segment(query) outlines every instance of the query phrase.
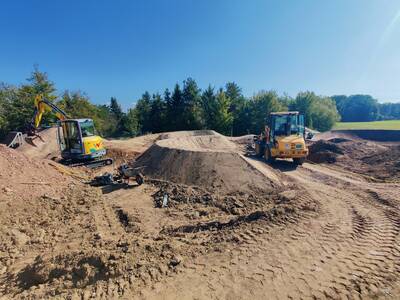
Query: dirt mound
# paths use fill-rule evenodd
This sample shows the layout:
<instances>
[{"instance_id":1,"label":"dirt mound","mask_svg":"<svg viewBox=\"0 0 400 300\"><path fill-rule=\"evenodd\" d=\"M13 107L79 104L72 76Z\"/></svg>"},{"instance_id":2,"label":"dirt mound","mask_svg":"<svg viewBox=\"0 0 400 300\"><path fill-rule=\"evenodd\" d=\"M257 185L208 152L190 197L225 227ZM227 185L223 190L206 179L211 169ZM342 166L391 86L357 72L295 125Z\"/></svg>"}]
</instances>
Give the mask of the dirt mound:
<instances>
[{"instance_id":1,"label":"dirt mound","mask_svg":"<svg viewBox=\"0 0 400 300\"><path fill-rule=\"evenodd\" d=\"M8 198L29 200L37 196L44 195L55 196L60 195L60 190L73 180L67 173L67 169L58 165L51 161L33 159L18 151L9 148L0 144L0 187L1 185L0 201ZM61 172L65 169L65 173Z\"/></svg>"},{"instance_id":2,"label":"dirt mound","mask_svg":"<svg viewBox=\"0 0 400 300\"><path fill-rule=\"evenodd\" d=\"M366 130L332 130L327 132L319 133L314 136L312 140L314 141L321 140L326 140L334 138L343 138L351 140L363 140L379 142L400 142L400 130L372 130L374 129L369 130L365 129Z\"/></svg>"},{"instance_id":3,"label":"dirt mound","mask_svg":"<svg viewBox=\"0 0 400 300\"><path fill-rule=\"evenodd\" d=\"M187 185L198 186L208 190L212 190L221 193L228 193L234 191L250 191L254 189L266 190L272 188L273 184L271 180L267 178L255 168L248 163L239 153L235 152L236 146L225 138L217 135L210 135L206 136L196 136L164 139L157 142L138 158L134 165L136 167L144 167L144 173L151 178L164 180Z\"/></svg>"},{"instance_id":4,"label":"dirt mound","mask_svg":"<svg viewBox=\"0 0 400 300\"><path fill-rule=\"evenodd\" d=\"M397 181L400 177L400 165L399 161L400 153L400 145L393 143L382 143L358 139L359 140L352 140L344 138L333 138L329 140L319 140L309 145L310 153L307 159L315 163L326 163L335 164L347 170L357 173L366 175L372 178L383 180Z\"/></svg>"},{"instance_id":5,"label":"dirt mound","mask_svg":"<svg viewBox=\"0 0 400 300\"><path fill-rule=\"evenodd\" d=\"M334 139L334 141L328 140L330 141L320 140L309 145L309 153L308 160L317 163L333 163L337 161L337 157L344 154L343 150L337 144L339 139ZM340 139L339 143L344 140L345 139Z\"/></svg>"},{"instance_id":6,"label":"dirt mound","mask_svg":"<svg viewBox=\"0 0 400 300\"><path fill-rule=\"evenodd\" d=\"M160 134L159 139L169 139L186 138L196 136L207 136L209 135L224 136L212 130L194 130L192 131L181 131L169 132Z\"/></svg>"},{"instance_id":7,"label":"dirt mound","mask_svg":"<svg viewBox=\"0 0 400 300\"><path fill-rule=\"evenodd\" d=\"M136 159L139 155L145 151L159 138L159 134L148 134L141 136L132 138L112 139L104 139L104 145L107 151L107 157L112 158L115 166L130 162ZM112 172L113 171L112 167L107 169L107 167L101 169L103 170L97 173L98 176L106 171Z\"/></svg>"},{"instance_id":8,"label":"dirt mound","mask_svg":"<svg viewBox=\"0 0 400 300\"><path fill-rule=\"evenodd\" d=\"M50 159L54 157L59 157L59 147L57 141L57 128L49 128L40 131L37 137L32 138L25 138L24 144L18 148L18 152L19 151L23 153L32 158L40 158L44 159L45 158Z\"/></svg>"},{"instance_id":9,"label":"dirt mound","mask_svg":"<svg viewBox=\"0 0 400 300\"><path fill-rule=\"evenodd\" d=\"M400 178L400 159L399 161L400 153L400 145L396 145L394 146L388 146L386 150L380 151L377 153L361 158L362 163L367 166L366 173L380 179L390 179L394 182Z\"/></svg>"},{"instance_id":10,"label":"dirt mound","mask_svg":"<svg viewBox=\"0 0 400 300\"><path fill-rule=\"evenodd\" d=\"M236 146L225 137L218 135L206 135L204 136L181 137L164 139L157 142L160 147L182 150L191 151L205 152L209 151L214 152L232 152L236 151Z\"/></svg>"}]
</instances>

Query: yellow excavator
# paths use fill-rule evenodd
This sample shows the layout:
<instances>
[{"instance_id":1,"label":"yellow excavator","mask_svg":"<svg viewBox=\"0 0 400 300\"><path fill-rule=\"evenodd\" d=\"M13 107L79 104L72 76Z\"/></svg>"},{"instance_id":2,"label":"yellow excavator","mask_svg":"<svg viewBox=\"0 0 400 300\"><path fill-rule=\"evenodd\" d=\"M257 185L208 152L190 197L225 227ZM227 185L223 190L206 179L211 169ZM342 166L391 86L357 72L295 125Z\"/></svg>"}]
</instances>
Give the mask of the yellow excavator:
<instances>
[{"instance_id":1,"label":"yellow excavator","mask_svg":"<svg viewBox=\"0 0 400 300\"><path fill-rule=\"evenodd\" d=\"M271 113L267 119L265 129L260 135L255 137L255 150L258 157L264 156L267 162L272 162L277 158L291 158L296 165L302 165L308 155L308 149L305 142L305 136L304 115L296 111L289 111L287 112L279 112Z\"/></svg>"},{"instance_id":2,"label":"yellow excavator","mask_svg":"<svg viewBox=\"0 0 400 300\"><path fill-rule=\"evenodd\" d=\"M53 112L58 119L57 134L57 141L59 145L63 164L64 163L74 165L85 165L89 167L95 167L112 164L112 158L103 158L106 154L106 150L103 144L103 139L99 136L95 134L95 129L93 120L88 118L82 119L77 119L69 118L65 112L50 101L40 95L35 98L34 102L35 108L33 117L28 130L28 136L30 137L37 136L37 131L41 123L44 112Z\"/></svg>"}]
</instances>

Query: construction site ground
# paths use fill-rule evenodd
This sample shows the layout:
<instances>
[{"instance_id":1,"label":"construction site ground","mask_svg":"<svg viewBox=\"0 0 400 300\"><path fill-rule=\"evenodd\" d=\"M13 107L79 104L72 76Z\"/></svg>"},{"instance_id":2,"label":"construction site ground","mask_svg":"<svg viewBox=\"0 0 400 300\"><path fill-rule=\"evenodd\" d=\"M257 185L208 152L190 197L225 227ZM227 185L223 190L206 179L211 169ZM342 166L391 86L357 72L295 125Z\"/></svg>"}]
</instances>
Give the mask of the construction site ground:
<instances>
[{"instance_id":1,"label":"construction site ground","mask_svg":"<svg viewBox=\"0 0 400 300\"><path fill-rule=\"evenodd\" d=\"M307 163L297 167L288 160L279 160L271 165L254 156L251 136L228 138L212 131L188 131L149 135L125 140L107 140L106 145L116 165L93 170L82 167L72 168L57 163L58 153L54 128L41 132L41 137L15 150L0 145L0 299L44 299L48 298L71 299L373 299L400 299L400 141L375 142L348 135L337 136L326 134L308 143L312 152ZM140 187L134 182L97 187L88 184L93 177L112 170L121 163L143 168L147 180Z\"/></svg>"}]
</instances>

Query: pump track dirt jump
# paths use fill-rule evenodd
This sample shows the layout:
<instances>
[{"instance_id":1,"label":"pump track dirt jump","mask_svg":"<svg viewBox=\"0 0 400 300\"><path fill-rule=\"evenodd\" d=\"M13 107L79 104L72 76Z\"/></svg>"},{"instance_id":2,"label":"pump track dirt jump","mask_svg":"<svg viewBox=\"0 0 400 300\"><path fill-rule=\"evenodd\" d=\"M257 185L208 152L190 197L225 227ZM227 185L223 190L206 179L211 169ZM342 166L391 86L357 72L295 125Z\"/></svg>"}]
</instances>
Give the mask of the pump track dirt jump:
<instances>
[{"instance_id":1,"label":"pump track dirt jump","mask_svg":"<svg viewBox=\"0 0 400 300\"><path fill-rule=\"evenodd\" d=\"M112 172L116 166L109 166L100 170L67 167L57 163L57 145L51 143L54 133L50 128L39 143L15 149L0 147L0 299L302 299L400 299L400 141L373 141L346 133L326 133L310 143L310 160L301 166L294 166L290 161L280 160L270 165L253 155L252 136L230 138L211 131L191 131L156 134L125 140L110 140L106 143L115 162L143 168L145 183L139 186L123 184L95 187L88 184L94 176L107 171Z\"/></svg>"}]
</instances>

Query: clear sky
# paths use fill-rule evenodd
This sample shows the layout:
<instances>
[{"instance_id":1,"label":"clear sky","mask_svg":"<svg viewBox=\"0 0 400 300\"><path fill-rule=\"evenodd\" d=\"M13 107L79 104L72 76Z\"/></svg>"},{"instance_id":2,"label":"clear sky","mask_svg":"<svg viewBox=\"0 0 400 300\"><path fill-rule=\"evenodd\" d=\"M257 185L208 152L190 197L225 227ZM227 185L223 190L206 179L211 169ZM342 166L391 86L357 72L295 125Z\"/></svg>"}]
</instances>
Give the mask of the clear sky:
<instances>
[{"instance_id":1,"label":"clear sky","mask_svg":"<svg viewBox=\"0 0 400 300\"><path fill-rule=\"evenodd\" d=\"M209 84L218 87L229 81L235 81L241 86L246 96L262 89L271 89L294 96L298 91L311 90L321 95L369 93L381 101L400 101L400 1L396 0L274 0L144 0L86 1L70 0L66 1L43 0L39 1L3 0L0 7L0 81L15 84L23 83L36 64L55 82L59 92L65 89L84 91L95 103L105 103L114 95L127 109L146 89L152 93L161 92L188 77L194 78L203 89Z\"/></svg>"}]
</instances>

